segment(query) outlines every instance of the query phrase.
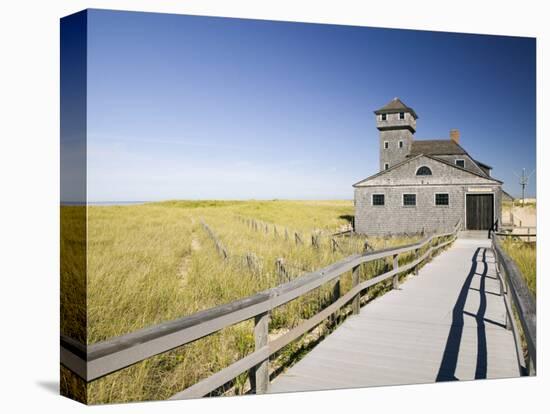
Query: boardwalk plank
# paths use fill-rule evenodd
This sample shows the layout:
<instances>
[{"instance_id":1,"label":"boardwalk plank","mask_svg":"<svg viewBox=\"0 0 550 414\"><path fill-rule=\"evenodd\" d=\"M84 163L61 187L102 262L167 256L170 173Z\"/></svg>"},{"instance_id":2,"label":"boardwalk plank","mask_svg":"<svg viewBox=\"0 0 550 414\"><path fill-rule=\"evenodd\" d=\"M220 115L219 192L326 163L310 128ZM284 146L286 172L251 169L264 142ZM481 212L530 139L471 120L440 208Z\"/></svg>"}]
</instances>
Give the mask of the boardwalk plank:
<instances>
[{"instance_id":1,"label":"boardwalk plank","mask_svg":"<svg viewBox=\"0 0 550 414\"><path fill-rule=\"evenodd\" d=\"M464 380L479 378L506 378L519 376L513 334L505 329L505 310L498 283L493 256L488 240L459 239L452 247L422 268L417 276L409 277L395 290L390 291L361 309L360 314L352 316L301 360L271 383L269 393L281 392L434 382L453 379Z\"/></svg>"}]
</instances>

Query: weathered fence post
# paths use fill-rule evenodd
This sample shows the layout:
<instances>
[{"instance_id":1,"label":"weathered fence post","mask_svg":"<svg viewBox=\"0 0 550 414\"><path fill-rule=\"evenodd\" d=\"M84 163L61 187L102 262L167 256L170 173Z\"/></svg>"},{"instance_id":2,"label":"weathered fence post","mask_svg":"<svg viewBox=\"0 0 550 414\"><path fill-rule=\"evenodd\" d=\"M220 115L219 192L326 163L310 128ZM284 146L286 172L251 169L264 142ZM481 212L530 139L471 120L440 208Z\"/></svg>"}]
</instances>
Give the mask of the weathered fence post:
<instances>
[{"instance_id":1,"label":"weathered fence post","mask_svg":"<svg viewBox=\"0 0 550 414\"><path fill-rule=\"evenodd\" d=\"M319 248L319 235L318 233L314 233L311 235L311 239L312 247L317 248Z\"/></svg>"},{"instance_id":2,"label":"weathered fence post","mask_svg":"<svg viewBox=\"0 0 550 414\"><path fill-rule=\"evenodd\" d=\"M420 262L414 268L413 273L416 277L418 275L419 271ZM418 260L419 256L419 250L418 248L414 250L414 255L415 259L413 260Z\"/></svg>"},{"instance_id":3,"label":"weathered fence post","mask_svg":"<svg viewBox=\"0 0 550 414\"><path fill-rule=\"evenodd\" d=\"M303 242L301 238L297 232L294 233L295 239L295 241L296 245L301 244L303 244Z\"/></svg>"},{"instance_id":4,"label":"weathered fence post","mask_svg":"<svg viewBox=\"0 0 550 414\"><path fill-rule=\"evenodd\" d=\"M267 224L265 224L265 233L268 234L269 233L269 229Z\"/></svg>"},{"instance_id":5,"label":"weathered fence post","mask_svg":"<svg viewBox=\"0 0 550 414\"><path fill-rule=\"evenodd\" d=\"M399 285L398 273L396 273L393 277L393 289L398 289ZM398 269L398 255L396 254L394 255L393 256L393 268L396 272Z\"/></svg>"},{"instance_id":6,"label":"weathered fence post","mask_svg":"<svg viewBox=\"0 0 550 414\"><path fill-rule=\"evenodd\" d=\"M228 254L226 249L225 248L211 229L202 219L201 223L208 234L213 241L214 241L216 249L225 261L228 257Z\"/></svg>"},{"instance_id":7,"label":"weathered fence post","mask_svg":"<svg viewBox=\"0 0 550 414\"><path fill-rule=\"evenodd\" d=\"M504 281L502 273L502 269L498 255L497 251L494 247L494 242L492 246L492 247L494 254L495 265L497 273L499 284L499 295L504 298L504 293L505 295L504 288ZM494 234L493 237L495 237Z\"/></svg>"},{"instance_id":8,"label":"weathered fence post","mask_svg":"<svg viewBox=\"0 0 550 414\"><path fill-rule=\"evenodd\" d=\"M336 252L337 249L341 251L342 253L342 249L336 240L337 239L331 238L331 246L332 252Z\"/></svg>"},{"instance_id":9,"label":"weathered fence post","mask_svg":"<svg viewBox=\"0 0 550 414\"><path fill-rule=\"evenodd\" d=\"M509 305L511 311L512 303L510 295L510 291L507 280L503 278L504 281L505 297L504 299ZM505 312L505 316L506 322L505 322L507 331L508 330L512 330L513 327L512 322L510 315L508 315L508 312Z\"/></svg>"},{"instance_id":10,"label":"weathered fence post","mask_svg":"<svg viewBox=\"0 0 550 414\"><path fill-rule=\"evenodd\" d=\"M255 319L254 335L255 339L255 350L257 351L268 344L268 329L270 316L270 312L265 312L256 316ZM269 383L269 358L268 358L254 367L254 372L255 394L263 394L267 392Z\"/></svg>"},{"instance_id":11,"label":"weathered fence post","mask_svg":"<svg viewBox=\"0 0 550 414\"><path fill-rule=\"evenodd\" d=\"M333 285L331 302L333 303L340 298L341 294L341 288L340 277L338 277ZM338 319L339 313L338 311L331 315L330 319L333 324L336 324Z\"/></svg>"},{"instance_id":12,"label":"weathered fence post","mask_svg":"<svg viewBox=\"0 0 550 414\"><path fill-rule=\"evenodd\" d=\"M360 313L360 292L358 292L354 297L352 301L352 314L357 315ZM352 289L358 285L359 283L359 278L360 266L355 266L352 270Z\"/></svg>"},{"instance_id":13,"label":"weathered fence post","mask_svg":"<svg viewBox=\"0 0 550 414\"><path fill-rule=\"evenodd\" d=\"M278 258L275 262L276 274L277 272L279 284L281 284L289 280L289 275L284 265L284 259L282 258Z\"/></svg>"},{"instance_id":14,"label":"weathered fence post","mask_svg":"<svg viewBox=\"0 0 550 414\"><path fill-rule=\"evenodd\" d=\"M245 258L246 264L250 271L254 273L259 273L260 269L257 256L254 253L248 252L245 254Z\"/></svg>"},{"instance_id":15,"label":"weathered fence post","mask_svg":"<svg viewBox=\"0 0 550 414\"><path fill-rule=\"evenodd\" d=\"M289 229L285 228L285 240L289 240L289 237L288 230Z\"/></svg>"},{"instance_id":16,"label":"weathered fence post","mask_svg":"<svg viewBox=\"0 0 550 414\"><path fill-rule=\"evenodd\" d=\"M370 244L369 245L368 240L367 240L364 242L363 249L365 253L371 251L373 251L374 250Z\"/></svg>"}]
</instances>

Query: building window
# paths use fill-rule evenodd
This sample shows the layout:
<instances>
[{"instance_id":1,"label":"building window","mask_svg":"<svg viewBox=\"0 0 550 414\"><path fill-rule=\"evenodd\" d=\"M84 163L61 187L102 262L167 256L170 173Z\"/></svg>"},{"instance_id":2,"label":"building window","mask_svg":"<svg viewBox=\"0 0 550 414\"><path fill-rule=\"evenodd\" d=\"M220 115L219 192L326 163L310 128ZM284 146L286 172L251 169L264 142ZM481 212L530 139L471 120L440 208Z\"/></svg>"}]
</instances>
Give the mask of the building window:
<instances>
[{"instance_id":1,"label":"building window","mask_svg":"<svg viewBox=\"0 0 550 414\"><path fill-rule=\"evenodd\" d=\"M416 206L416 194L403 194L403 206Z\"/></svg>"},{"instance_id":2,"label":"building window","mask_svg":"<svg viewBox=\"0 0 550 414\"><path fill-rule=\"evenodd\" d=\"M455 165L461 168L465 168L465 160L463 159L456 159L455 161Z\"/></svg>"},{"instance_id":3,"label":"building window","mask_svg":"<svg viewBox=\"0 0 550 414\"><path fill-rule=\"evenodd\" d=\"M426 166L422 166L417 170L416 175L419 176L428 176L432 175L432 172L430 168Z\"/></svg>"},{"instance_id":4,"label":"building window","mask_svg":"<svg viewBox=\"0 0 550 414\"><path fill-rule=\"evenodd\" d=\"M447 193L436 193L435 196L435 205L438 206L448 206L449 204L449 194Z\"/></svg>"},{"instance_id":5,"label":"building window","mask_svg":"<svg viewBox=\"0 0 550 414\"><path fill-rule=\"evenodd\" d=\"M384 163L384 170L388 170L389 168L389 163Z\"/></svg>"},{"instance_id":6,"label":"building window","mask_svg":"<svg viewBox=\"0 0 550 414\"><path fill-rule=\"evenodd\" d=\"M384 206L385 202L385 195L383 194L373 194L372 197L372 205L375 206Z\"/></svg>"},{"instance_id":7,"label":"building window","mask_svg":"<svg viewBox=\"0 0 550 414\"><path fill-rule=\"evenodd\" d=\"M403 148L403 141L400 140L399 143L399 148Z\"/></svg>"},{"instance_id":8,"label":"building window","mask_svg":"<svg viewBox=\"0 0 550 414\"><path fill-rule=\"evenodd\" d=\"M405 114L404 112L400 112L399 114L399 118L400 120L404 120L405 118Z\"/></svg>"},{"instance_id":9,"label":"building window","mask_svg":"<svg viewBox=\"0 0 550 414\"><path fill-rule=\"evenodd\" d=\"M384 141L384 149L388 149L389 147L389 143L388 141Z\"/></svg>"},{"instance_id":10,"label":"building window","mask_svg":"<svg viewBox=\"0 0 550 414\"><path fill-rule=\"evenodd\" d=\"M386 121L387 119L387 114L381 114L381 119L382 121Z\"/></svg>"}]
</instances>

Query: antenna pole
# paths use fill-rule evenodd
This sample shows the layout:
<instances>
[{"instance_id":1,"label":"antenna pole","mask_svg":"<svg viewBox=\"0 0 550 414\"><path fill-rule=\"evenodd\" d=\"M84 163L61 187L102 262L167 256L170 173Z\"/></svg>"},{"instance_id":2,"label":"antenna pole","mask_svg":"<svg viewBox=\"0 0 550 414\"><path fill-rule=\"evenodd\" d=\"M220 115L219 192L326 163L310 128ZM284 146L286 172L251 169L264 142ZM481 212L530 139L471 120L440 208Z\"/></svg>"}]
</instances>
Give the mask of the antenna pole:
<instances>
[{"instance_id":1,"label":"antenna pole","mask_svg":"<svg viewBox=\"0 0 550 414\"><path fill-rule=\"evenodd\" d=\"M531 174L527 175L526 174L525 168L523 168L521 177L517 176L519 177L519 184L521 185L522 189L522 208L525 204L525 189L528 184L529 177L533 174L534 170Z\"/></svg>"}]
</instances>

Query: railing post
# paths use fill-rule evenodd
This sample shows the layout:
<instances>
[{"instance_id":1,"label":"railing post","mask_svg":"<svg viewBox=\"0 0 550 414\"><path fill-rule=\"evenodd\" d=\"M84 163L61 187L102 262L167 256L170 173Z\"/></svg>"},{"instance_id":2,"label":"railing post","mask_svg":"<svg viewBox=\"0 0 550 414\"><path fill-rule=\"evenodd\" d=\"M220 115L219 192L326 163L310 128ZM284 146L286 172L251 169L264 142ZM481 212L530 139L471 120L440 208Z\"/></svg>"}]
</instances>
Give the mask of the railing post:
<instances>
[{"instance_id":1,"label":"railing post","mask_svg":"<svg viewBox=\"0 0 550 414\"><path fill-rule=\"evenodd\" d=\"M399 285L398 274L397 272L393 277L393 289L398 289ZM396 270L398 269L398 255L396 254L394 255L393 256L393 269Z\"/></svg>"},{"instance_id":2,"label":"railing post","mask_svg":"<svg viewBox=\"0 0 550 414\"><path fill-rule=\"evenodd\" d=\"M255 325L254 329L255 343L255 349L256 351L267 345L268 341L268 328L270 316L270 312L265 312L255 317ZM254 367L255 394L263 394L267 392L269 383L269 358Z\"/></svg>"},{"instance_id":3,"label":"railing post","mask_svg":"<svg viewBox=\"0 0 550 414\"><path fill-rule=\"evenodd\" d=\"M420 263L419 263L414 267L413 274L416 276L418 276ZM413 260L418 260L419 256L419 250L417 247L414 252L415 259Z\"/></svg>"},{"instance_id":4,"label":"railing post","mask_svg":"<svg viewBox=\"0 0 550 414\"><path fill-rule=\"evenodd\" d=\"M504 291L504 299L509 305L511 311L512 306L512 302L510 296L510 290L508 284L504 278L503 280L505 293ZM512 325L511 316L507 313L509 312L505 312L505 321L506 329L508 330L512 330Z\"/></svg>"},{"instance_id":5,"label":"railing post","mask_svg":"<svg viewBox=\"0 0 550 414\"><path fill-rule=\"evenodd\" d=\"M332 292L332 303L339 299L341 295L341 286L340 277L338 277L334 284ZM337 321L338 316L338 312L336 312L331 315L330 320L334 325Z\"/></svg>"},{"instance_id":6,"label":"railing post","mask_svg":"<svg viewBox=\"0 0 550 414\"><path fill-rule=\"evenodd\" d=\"M526 362L526 368L527 374L528 376L532 376L536 375L536 373L533 362L530 356L528 354Z\"/></svg>"},{"instance_id":7,"label":"railing post","mask_svg":"<svg viewBox=\"0 0 550 414\"><path fill-rule=\"evenodd\" d=\"M352 314L357 315L360 313L360 292L354 296L354 297L352 301ZM352 269L352 289L358 285L359 283L359 277L360 265L356 266Z\"/></svg>"}]
</instances>

